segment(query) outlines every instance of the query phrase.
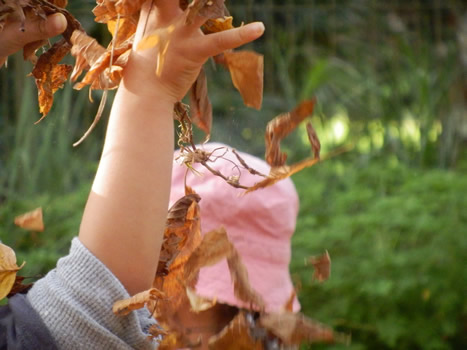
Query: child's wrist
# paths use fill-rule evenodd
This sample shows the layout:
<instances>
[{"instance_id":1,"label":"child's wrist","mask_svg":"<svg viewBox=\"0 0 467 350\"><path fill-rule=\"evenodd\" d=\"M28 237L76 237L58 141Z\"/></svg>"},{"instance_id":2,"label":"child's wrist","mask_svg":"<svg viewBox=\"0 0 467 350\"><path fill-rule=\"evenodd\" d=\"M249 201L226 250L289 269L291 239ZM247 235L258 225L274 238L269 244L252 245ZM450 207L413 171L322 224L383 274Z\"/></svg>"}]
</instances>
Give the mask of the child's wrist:
<instances>
[{"instance_id":1,"label":"child's wrist","mask_svg":"<svg viewBox=\"0 0 467 350\"><path fill-rule=\"evenodd\" d=\"M7 60L8 56L3 56L5 57L0 56L0 68L3 67L3 66Z\"/></svg>"},{"instance_id":2,"label":"child's wrist","mask_svg":"<svg viewBox=\"0 0 467 350\"><path fill-rule=\"evenodd\" d=\"M172 106L177 100L164 86L160 80L156 76L155 67L152 61L147 57L133 53L132 54L125 68L122 84L125 89L141 97L149 98L160 103L166 102ZM145 66L148 67L146 70Z\"/></svg>"}]
</instances>

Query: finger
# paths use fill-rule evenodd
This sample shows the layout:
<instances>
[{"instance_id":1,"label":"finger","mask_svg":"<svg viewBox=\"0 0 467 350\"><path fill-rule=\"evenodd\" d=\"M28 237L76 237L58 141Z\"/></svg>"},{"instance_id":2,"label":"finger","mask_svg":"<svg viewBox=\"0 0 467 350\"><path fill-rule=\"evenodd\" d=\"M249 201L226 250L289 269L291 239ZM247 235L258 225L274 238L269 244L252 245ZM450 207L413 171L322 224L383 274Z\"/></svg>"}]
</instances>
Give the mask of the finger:
<instances>
[{"instance_id":1,"label":"finger","mask_svg":"<svg viewBox=\"0 0 467 350\"><path fill-rule=\"evenodd\" d=\"M227 50L235 48L259 38L264 32L265 28L263 22L255 22L247 25L232 29L212 34L206 35L197 45L196 51L203 57L209 57L217 55Z\"/></svg>"},{"instance_id":2,"label":"finger","mask_svg":"<svg viewBox=\"0 0 467 350\"><path fill-rule=\"evenodd\" d=\"M67 26L67 21L64 15L60 13L55 13L55 14L48 16L46 20L28 21L25 27L25 43L51 38L64 32Z\"/></svg>"}]
</instances>

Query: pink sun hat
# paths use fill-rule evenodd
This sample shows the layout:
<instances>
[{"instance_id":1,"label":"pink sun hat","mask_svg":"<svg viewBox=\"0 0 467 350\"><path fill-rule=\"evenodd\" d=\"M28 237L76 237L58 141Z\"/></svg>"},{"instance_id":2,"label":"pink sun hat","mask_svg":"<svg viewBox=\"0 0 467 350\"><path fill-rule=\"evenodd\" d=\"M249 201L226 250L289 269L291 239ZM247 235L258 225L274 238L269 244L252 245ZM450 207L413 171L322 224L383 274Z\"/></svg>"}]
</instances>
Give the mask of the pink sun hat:
<instances>
[{"instance_id":1,"label":"pink sun hat","mask_svg":"<svg viewBox=\"0 0 467 350\"><path fill-rule=\"evenodd\" d=\"M263 297L268 312L281 311L290 299L294 289L289 271L289 265L291 257L291 238L294 232L299 205L298 196L293 182L289 179L282 180L270 187L252 192L242 196L245 190L232 187L221 178L213 174L200 164L194 164L193 168L199 173L188 172L186 182L202 197L199 203L201 210L201 232L204 234L221 226L225 227L229 239L238 251L247 270L251 286ZM215 299L219 302L242 308L249 308L250 304L243 302L235 297L228 267L225 259L213 266L201 269L196 289L197 294L210 299ZM218 143L209 143L199 147L214 154L210 157L216 161L207 163L212 168L227 176L240 176L240 184L250 186L264 179L257 175L253 175L242 167L229 146ZM170 206L184 195L184 186L186 166L175 161L173 167ZM254 156L237 151L248 166L267 175L270 168L266 162ZM293 311L300 310L300 304L295 296L293 304ZM175 158L180 154L177 150Z\"/></svg>"}]
</instances>

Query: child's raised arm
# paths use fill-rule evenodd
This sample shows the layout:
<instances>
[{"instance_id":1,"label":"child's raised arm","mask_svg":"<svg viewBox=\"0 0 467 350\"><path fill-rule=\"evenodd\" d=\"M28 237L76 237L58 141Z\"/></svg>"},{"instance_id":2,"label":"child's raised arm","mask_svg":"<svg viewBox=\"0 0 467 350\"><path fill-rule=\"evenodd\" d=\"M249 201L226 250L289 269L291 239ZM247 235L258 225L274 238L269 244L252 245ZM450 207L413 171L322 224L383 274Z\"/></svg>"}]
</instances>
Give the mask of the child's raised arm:
<instances>
[{"instance_id":1,"label":"child's raised arm","mask_svg":"<svg viewBox=\"0 0 467 350\"><path fill-rule=\"evenodd\" d=\"M155 75L157 47L139 51L133 51L125 71L122 83L116 95L111 113L103 152L97 173L85 210L79 234L80 241L117 276L131 295L150 287L155 275L168 206L173 155L173 106L175 102L181 100L195 80L203 63L210 57L226 50L240 46L261 36L264 30L262 23L255 23L215 34L205 35L199 29L204 20L198 17L193 24L186 25L184 14L179 8L178 1L168 0L146 1L143 7L136 35L135 48L142 37L154 30L175 24L175 29L170 35L170 41L160 77Z\"/></svg>"}]
</instances>

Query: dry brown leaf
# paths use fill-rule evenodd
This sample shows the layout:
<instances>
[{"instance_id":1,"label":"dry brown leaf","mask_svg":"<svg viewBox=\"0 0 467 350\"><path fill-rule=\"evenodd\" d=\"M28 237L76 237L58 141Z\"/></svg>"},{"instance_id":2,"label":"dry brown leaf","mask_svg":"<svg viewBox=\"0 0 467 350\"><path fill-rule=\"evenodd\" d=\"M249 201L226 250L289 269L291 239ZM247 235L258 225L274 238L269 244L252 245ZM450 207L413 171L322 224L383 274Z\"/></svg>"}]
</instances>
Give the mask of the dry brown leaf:
<instances>
[{"instance_id":1,"label":"dry brown leaf","mask_svg":"<svg viewBox=\"0 0 467 350\"><path fill-rule=\"evenodd\" d=\"M232 52L224 52L224 57L225 63L230 72L233 84L240 93L246 106L252 107L257 109L261 109L263 94L264 56L251 51L234 51Z\"/></svg>"},{"instance_id":2,"label":"dry brown leaf","mask_svg":"<svg viewBox=\"0 0 467 350\"><path fill-rule=\"evenodd\" d=\"M14 221L15 225L27 230L33 231L37 231L41 232L44 231L43 215L41 206L40 207L16 217Z\"/></svg>"},{"instance_id":3,"label":"dry brown leaf","mask_svg":"<svg viewBox=\"0 0 467 350\"><path fill-rule=\"evenodd\" d=\"M250 303L252 309L258 309L262 310L266 307L263 299L260 294L255 291L251 286L249 282L247 270L245 266L242 262L240 256L233 246L231 253L227 260L228 265L231 277L234 287L234 293L237 298L245 302Z\"/></svg>"},{"instance_id":4,"label":"dry brown leaf","mask_svg":"<svg viewBox=\"0 0 467 350\"><path fill-rule=\"evenodd\" d=\"M296 293L295 288L294 291L293 289L289 298L282 308L285 311L289 312L293 312L293 305L296 297Z\"/></svg>"},{"instance_id":5,"label":"dry brown leaf","mask_svg":"<svg viewBox=\"0 0 467 350\"><path fill-rule=\"evenodd\" d=\"M206 34L216 33L234 28L232 22L234 17L230 16L226 16L222 18L210 19L208 19L204 24L202 28L203 32Z\"/></svg>"},{"instance_id":6,"label":"dry brown leaf","mask_svg":"<svg viewBox=\"0 0 467 350\"><path fill-rule=\"evenodd\" d=\"M81 82L74 85L74 89L80 90L87 85L91 85L91 89L114 89L118 87L122 76L122 67L117 66L113 63L110 69L109 67L112 58L114 63L116 63L121 55L127 55L132 46L131 41L126 41L123 45L117 48L116 47L112 54L112 50L106 50L94 63L84 77Z\"/></svg>"},{"instance_id":7,"label":"dry brown leaf","mask_svg":"<svg viewBox=\"0 0 467 350\"><path fill-rule=\"evenodd\" d=\"M107 27L113 38L112 42L109 45L109 50L112 46L119 47L124 44L125 41L130 40L132 41L136 31L137 21L138 23L138 17L134 15L134 16L123 18L118 19L120 20L111 20L107 22Z\"/></svg>"},{"instance_id":8,"label":"dry brown leaf","mask_svg":"<svg viewBox=\"0 0 467 350\"><path fill-rule=\"evenodd\" d=\"M313 320L304 316L303 314L299 313L284 312L282 313L270 313L260 315L259 324L276 336L286 345L299 345L304 342L313 343L319 342L332 343L336 340L332 329Z\"/></svg>"},{"instance_id":9,"label":"dry brown leaf","mask_svg":"<svg viewBox=\"0 0 467 350\"><path fill-rule=\"evenodd\" d=\"M225 8L224 4L225 0L193 0L190 4L187 9L186 24L192 24L197 15L210 19L220 18L225 15Z\"/></svg>"},{"instance_id":10,"label":"dry brown leaf","mask_svg":"<svg viewBox=\"0 0 467 350\"><path fill-rule=\"evenodd\" d=\"M232 245L228 239L225 229L223 227L206 233L198 247L192 253L185 265L184 277L183 279L188 285L197 278L199 270L203 267L211 266L214 265L231 254L232 249Z\"/></svg>"},{"instance_id":11,"label":"dry brown leaf","mask_svg":"<svg viewBox=\"0 0 467 350\"><path fill-rule=\"evenodd\" d=\"M252 186L246 189L245 194L252 192L259 189L265 188L274 184L279 181L291 176L305 168L310 167L316 164L320 161L318 158L307 158L295 164L290 166L286 165L278 167L271 168L270 173L265 179L261 181L256 183Z\"/></svg>"},{"instance_id":12,"label":"dry brown leaf","mask_svg":"<svg viewBox=\"0 0 467 350\"><path fill-rule=\"evenodd\" d=\"M315 130L310 122L309 121L306 125L306 127L307 133L310 144L312 146L312 150L314 155L314 158L320 158L320 153L321 145L319 139Z\"/></svg>"},{"instance_id":13,"label":"dry brown leaf","mask_svg":"<svg viewBox=\"0 0 467 350\"><path fill-rule=\"evenodd\" d=\"M132 311L143 308L145 305L151 301L156 301L165 298L165 294L159 290L155 288L151 288L151 289L141 292L127 299L121 300L115 302L112 309L113 313L119 316L124 316L128 314Z\"/></svg>"},{"instance_id":14,"label":"dry brown leaf","mask_svg":"<svg viewBox=\"0 0 467 350\"><path fill-rule=\"evenodd\" d=\"M20 266L17 266L16 261L16 256L14 251L9 247L5 245L0 243L0 300L9 294L11 290L14 285L16 278L16 273L24 266L25 262Z\"/></svg>"},{"instance_id":15,"label":"dry brown leaf","mask_svg":"<svg viewBox=\"0 0 467 350\"><path fill-rule=\"evenodd\" d=\"M21 276L16 276L16 278L14 282L14 284L9 293L7 296L9 298L19 293L24 293L28 291L33 285L33 283L23 284L22 282L24 281L25 277Z\"/></svg>"},{"instance_id":16,"label":"dry brown leaf","mask_svg":"<svg viewBox=\"0 0 467 350\"><path fill-rule=\"evenodd\" d=\"M285 164L287 158L286 154L281 152L280 147L280 141L288 135L292 131L308 116L312 113L315 103L315 99L303 101L295 109L288 113L282 114L276 117L267 124L265 135L266 149L265 159L268 164L273 167L281 166Z\"/></svg>"},{"instance_id":17,"label":"dry brown leaf","mask_svg":"<svg viewBox=\"0 0 467 350\"><path fill-rule=\"evenodd\" d=\"M131 16L139 12L142 6L142 4L147 0L117 0L115 6L116 12L122 16Z\"/></svg>"},{"instance_id":18,"label":"dry brown leaf","mask_svg":"<svg viewBox=\"0 0 467 350\"><path fill-rule=\"evenodd\" d=\"M73 71L70 78L74 82L81 74L83 70L89 70L90 67L95 64L99 57L103 55L107 50L99 44L95 39L87 35L84 31L77 30L73 32L71 39L72 44L71 53L76 59Z\"/></svg>"},{"instance_id":19,"label":"dry brown leaf","mask_svg":"<svg viewBox=\"0 0 467 350\"><path fill-rule=\"evenodd\" d=\"M106 23L111 20L117 18L117 12L115 6L115 1L103 0L96 0L97 5L95 7L92 11L95 16L95 21L99 23Z\"/></svg>"},{"instance_id":20,"label":"dry brown leaf","mask_svg":"<svg viewBox=\"0 0 467 350\"><path fill-rule=\"evenodd\" d=\"M53 103L53 95L58 89L62 87L72 69L71 65L60 65L58 64L71 49L71 46L64 38L54 44L49 50L40 56L32 72L35 79L38 90L38 96L40 112L42 113L42 117L38 121L42 120L49 112Z\"/></svg>"},{"instance_id":21,"label":"dry brown leaf","mask_svg":"<svg viewBox=\"0 0 467 350\"><path fill-rule=\"evenodd\" d=\"M149 309L154 311L158 321L164 324L170 324L169 319L183 303L187 303L186 287L194 287L195 280L190 284L185 282L183 278L184 274L185 264L194 249L198 246L201 239L198 201L200 197L195 194L191 194L184 197L176 203L169 211L157 273L154 280L153 287L160 289L167 295L167 300L160 301L155 305L150 305ZM171 330L174 325L170 325Z\"/></svg>"},{"instance_id":22,"label":"dry brown leaf","mask_svg":"<svg viewBox=\"0 0 467 350\"><path fill-rule=\"evenodd\" d=\"M322 282L326 281L329 277L331 272L331 260L328 251L325 251L325 253L319 256L315 257L310 257L308 261L312 264L314 268L313 279Z\"/></svg>"},{"instance_id":23,"label":"dry brown leaf","mask_svg":"<svg viewBox=\"0 0 467 350\"><path fill-rule=\"evenodd\" d=\"M210 350L263 350L263 339L252 336L251 327L252 329L252 321L248 321L248 317L253 317L242 310L222 331L209 339L209 344L208 346Z\"/></svg>"},{"instance_id":24,"label":"dry brown leaf","mask_svg":"<svg viewBox=\"0 0 467 350\"><path fill-rule=\"evenodd\" d=\"M191 119L194 124L206 133L206 139L209 139L210 134L211 130L212 120L212 106L208 96L207 83L206 75L204 69L202 68L196 80L193 84L190 90L190 103Z\"/></svg>"},{"instance_id":25,"label":"dry brown leaf","mask_svg":"<svg viewBox=\"0 0 467 350\"><path fill-rule=\"evenodd\" d=\"M195 312L196 313L207 310L214 306L217 302L216 299L210 299L204 298L198 295L192 288L188 287L186 289L186 293L191 307L191 311Z\"/></svg>"},{"instance_id":26,"label":"dry brown leaf","mask_svg":"<svg viewBox=\"0 0 467 350\"><path fill-rule=\"evenodd\" d=\"M218 229L208 232L203 238L200 244L193 252L185 265L184 281L188 284L197 278L199 271L202 267L212 266L224 258L226 258L234 287L234 293L236 297L245 302L255 306L260 309L263 309L265 305L262 298L251 286L248 279L248 273L236 249L228 239L225 229L222 227Z\"/></svg>"}]
</instances>

